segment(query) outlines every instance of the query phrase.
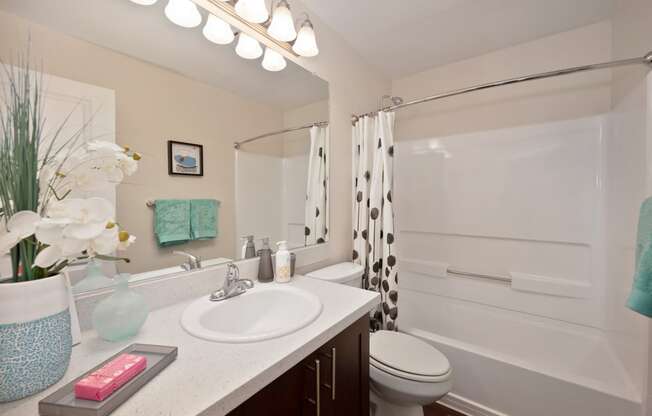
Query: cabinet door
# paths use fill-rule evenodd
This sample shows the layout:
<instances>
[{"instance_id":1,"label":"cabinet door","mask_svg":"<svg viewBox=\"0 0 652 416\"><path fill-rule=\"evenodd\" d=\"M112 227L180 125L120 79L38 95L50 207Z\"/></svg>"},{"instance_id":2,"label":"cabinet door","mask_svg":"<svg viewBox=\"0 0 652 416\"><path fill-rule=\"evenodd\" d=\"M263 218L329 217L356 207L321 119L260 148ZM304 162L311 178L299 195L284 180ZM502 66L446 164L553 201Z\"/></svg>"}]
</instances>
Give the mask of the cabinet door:
<instances>
[{"instance_id":1,"label":"cabinet door","mask_svg":"<svg viewBox=\"0 0 652 416\"><path fill-rule=\"evenodd\" d=\"M235 416L369 416L369 319L365 316L339 334L290 370L271 383L228 415Z\"/></svg>"},{"instance_id":2,"label":"cabinet door","mask_svg":"<svg viewBox=\"0 0 652 416\"><path fill-rule=\"evenodd\" d=\"M309 416L356 416L365 416L369 414L369 319L365 316L332 339L305 360L306 376L304 383L306 387L306 406L304 410L304 415ZM319 379L319 396L316 389L317 378ZM317 368L319 373L317 377Z\"/></svg>"},{"instance_id":3,"label":"cabinet door","mask_svg":"<svg viewBox=\"0 0 652 416\"><path fill-rule=\"evenodd\" d=\"M299 366L295 366L261 390L229 414L229 416L304 416L301 399L304 387L303 382L303 369Z\"/></svg>"},{"instance_id":4,"label":"cabinet door","mask_svg":"<svg viewBox=\"0 0 652 416\"><path fill-rule=\"evenodd\" d=\"M364 416L369 415L369 319L365 316L333 339L330 346L333 364L333 372L332 397L336 415L357 415Z\"/></svg>"}]
</instances>

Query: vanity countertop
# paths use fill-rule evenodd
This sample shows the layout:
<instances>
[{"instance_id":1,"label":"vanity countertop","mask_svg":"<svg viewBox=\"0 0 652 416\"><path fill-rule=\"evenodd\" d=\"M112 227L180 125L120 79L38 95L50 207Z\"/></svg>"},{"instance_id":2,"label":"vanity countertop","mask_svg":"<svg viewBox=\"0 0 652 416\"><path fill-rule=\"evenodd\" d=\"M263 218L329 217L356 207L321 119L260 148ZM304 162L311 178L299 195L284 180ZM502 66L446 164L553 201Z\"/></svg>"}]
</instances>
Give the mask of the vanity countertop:
<instances>
[{"instance_id":1,"label":"vanity countertop","mask_svg":"<svg viewBox=\"0 0 652 416\"><path fill-rule=\"evenodd\" d=\"M136 337L124 342L112 343L101 340L94 331L84 331L82 344L74 347L69 368L62 380L43 392L22 400L0 405L0 414L7 416L32 416L38 414L38 401L133 342L177 346L178 358L112 414L116 416L157 415L173 416L206 415L223 415L236 407L306 357L320 346L374 308L379 300L379 295L372 292L304 277L297 277L289 284L306 290L318 296L323 304L322 313L313 323L291 334L278 338L255 343L237 344L218 343L201 340L190 335L179 325L181 314L191 301L179 303L151 312L144 326Z\"/></svg>"}]
</instances>

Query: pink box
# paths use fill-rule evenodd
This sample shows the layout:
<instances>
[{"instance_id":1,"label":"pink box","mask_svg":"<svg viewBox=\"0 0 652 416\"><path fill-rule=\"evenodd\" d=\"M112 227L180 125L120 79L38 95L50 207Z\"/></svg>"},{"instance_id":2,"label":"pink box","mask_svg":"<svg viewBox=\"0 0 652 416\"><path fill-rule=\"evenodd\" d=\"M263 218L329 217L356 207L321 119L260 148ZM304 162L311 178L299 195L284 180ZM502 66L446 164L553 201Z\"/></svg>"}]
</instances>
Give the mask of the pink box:
<instances>
[{"instance_id":1,"label":"pink box","mask_svg":"<svg viewBox=\"0 0 652 416\"><path fill-rule=\"evenodd\" d=\"M146 368L147 364L146 357L130 354L121 354L121 355L85 377L76 383L74 389L76 398L98 401L102 401L108 397L113 393Z\"/></svg>"}]
</instances>

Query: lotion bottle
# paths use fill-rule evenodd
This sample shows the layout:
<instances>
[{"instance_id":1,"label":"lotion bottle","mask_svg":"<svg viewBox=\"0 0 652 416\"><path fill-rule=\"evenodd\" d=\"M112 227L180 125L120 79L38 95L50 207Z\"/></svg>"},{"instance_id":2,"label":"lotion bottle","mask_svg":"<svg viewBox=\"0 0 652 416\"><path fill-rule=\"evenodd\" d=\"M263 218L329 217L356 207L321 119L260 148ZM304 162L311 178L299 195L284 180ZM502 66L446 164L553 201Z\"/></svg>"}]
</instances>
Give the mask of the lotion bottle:
<instances>
[{"instance_id":1,"label":"lotion bottle","mask_svg":"<svg viewBox=\"0 0 652 416\"><path fill-rule=\"evenodd\" d=\"M286 241L277 241L278 250L275 256L275 281L278 283L286 283L290 281L291 277L291 255L288 250Z\"/></svg>"}]
</instances>

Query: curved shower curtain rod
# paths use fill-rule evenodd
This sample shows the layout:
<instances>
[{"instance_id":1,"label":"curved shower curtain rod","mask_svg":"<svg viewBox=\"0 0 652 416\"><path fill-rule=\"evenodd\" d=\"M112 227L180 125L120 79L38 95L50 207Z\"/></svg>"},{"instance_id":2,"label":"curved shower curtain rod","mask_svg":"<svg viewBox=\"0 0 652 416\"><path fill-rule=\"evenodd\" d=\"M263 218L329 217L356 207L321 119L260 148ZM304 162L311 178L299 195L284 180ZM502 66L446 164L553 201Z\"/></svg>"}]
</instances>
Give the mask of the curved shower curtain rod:
<instances>
[{"instance_id":1,"label":"curved shower curtain rod","mask_svg":"<svg viewBox=\"0 0 652 416\"><path fill-rule=\"evenodd\" d=\"M352 115L352 123L354 124L362 117L374 115L381 111L394 111L414 105L450 97L487 89L529 81L555 77L582 72L623 66L643 64L652 67L652 51L643 56L601 63L573 67L530 75L512 78L499 81L481 84L437 94L381 108L380 110L357 115Z\"/></svg>"},{"instance_id":2,"label":"curved shower curtain rod","mask_svg":"<svg viewBox=\"0 0 652 416\"><path fill-rule=\"evenodd\" d=\"M297 127L288 128L281 130L271 132L267 133L240 141L234 142L234 149L240 149L241 145L254 141L267 137L271 136L300 130L307 129L314 127L321 127L328 126L329 123L326 121L317 122Z\"/></svg>"}]
</instances>

